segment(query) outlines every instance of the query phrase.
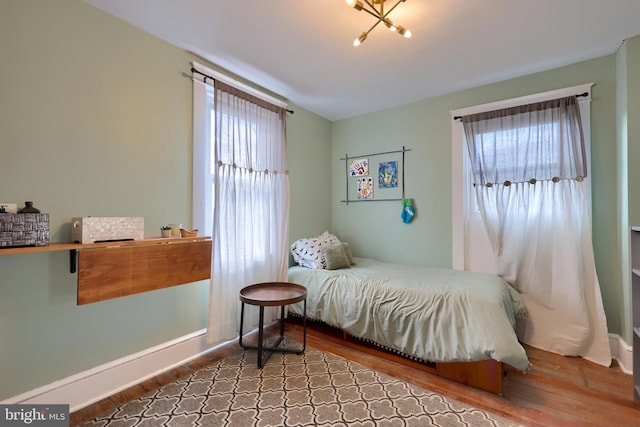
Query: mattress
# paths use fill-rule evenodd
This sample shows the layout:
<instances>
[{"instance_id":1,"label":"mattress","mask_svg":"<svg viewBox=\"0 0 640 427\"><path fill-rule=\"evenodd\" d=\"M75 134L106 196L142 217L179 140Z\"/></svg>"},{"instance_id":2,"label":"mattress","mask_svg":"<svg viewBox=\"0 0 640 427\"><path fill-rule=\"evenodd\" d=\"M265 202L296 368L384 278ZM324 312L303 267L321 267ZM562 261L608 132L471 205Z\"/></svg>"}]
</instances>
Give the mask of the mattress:
<instances>
[{"instance_id":1,"label":"mattress","mask_svg":"<svg viewBox=\"0 0 640 427\"><path fill-rule=\"evenodd\" d=\"M492 359L505 363L521 371L528 370L530 363L524 349L518 341L515 330L516 318L527 314L524 303L517 291L501 278L494 275L448 269L385 263L366 258L355 258L356 266L338 270L314 269L298 266L289 267L288 281L307 287L307 317L344 330L354 336L420 360L434 362L465 362ZM288 306L291 313L302 315L303 303Z\"/></svg>"}]
</instances>

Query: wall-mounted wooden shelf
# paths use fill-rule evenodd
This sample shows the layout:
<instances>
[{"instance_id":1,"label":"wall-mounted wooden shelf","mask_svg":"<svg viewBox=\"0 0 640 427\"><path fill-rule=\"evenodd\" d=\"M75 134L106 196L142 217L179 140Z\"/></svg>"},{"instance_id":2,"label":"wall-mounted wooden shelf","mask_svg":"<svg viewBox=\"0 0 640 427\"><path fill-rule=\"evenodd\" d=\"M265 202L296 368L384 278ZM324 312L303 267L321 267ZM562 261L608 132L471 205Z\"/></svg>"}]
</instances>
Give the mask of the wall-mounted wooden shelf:
<instances>
[{"instance_id":1,"label":"wall-mounted wooden shelf","mask_svg":"<svg viewBox=\"0 0 640 427\"><path fill-rule=\"evenodd\" d=\"M141 240L97 243L90 244L56 243L41 247L0 248L0 255L68 250L70 254L70 272L75 273L78 269L78 289L77 304L80 305L193 282L210 278L211 269L212 242L210 237L177 237L173 238L153 238Z\"/></svg>"},{"instance_id":2,"label":"wall-mounted wooden shelf","mask_svg":"<svg viewBox=\"0 0 640 427\"><path fill-rule=\"evenodd\" d=\"M89 249L110 248L123 246L146 245L157 243L182 243L190 241L199 241L210 240L210 237L184 237L159 238L147 238L143 240L128 241L106 242L85 244L75 243L52 243L48 246L32 247L34 246L24 247L6 247L0 248L0 255L4 255L24 253L48 252L55 251L76 250Z\"/></svg>"},{"instance_id":3,"label":"wall-mounted wooden shelf","mask_svg":"<svg viewBox=\"0 0 640 427\"><path fill-rule=\"evenodd\" d=\"M33 247L6 247L0 248L0 255L4 255L26 253L46 252L78 249L83 245L71 243L53 243L47 246Z\"/></svg>"}]
</instances>

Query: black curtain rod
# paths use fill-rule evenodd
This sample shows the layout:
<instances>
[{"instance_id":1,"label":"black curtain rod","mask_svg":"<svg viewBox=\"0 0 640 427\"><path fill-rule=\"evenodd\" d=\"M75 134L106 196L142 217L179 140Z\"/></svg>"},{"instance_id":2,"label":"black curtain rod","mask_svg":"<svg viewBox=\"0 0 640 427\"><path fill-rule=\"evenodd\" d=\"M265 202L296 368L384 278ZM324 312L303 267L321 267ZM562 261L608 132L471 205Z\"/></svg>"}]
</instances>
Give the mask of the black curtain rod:
<instances>
[{"instance_id":1,"label":"black curtain rod","mask_svg":"<svg viewBox=\"0 0 640 427\"><path fill-rule=\"evenodd\" d=\"M575 97L585 97L589 96L589 93L587 92L586 92L579 94L575 95ZM461 120L462 118L462 116L455 116L454 115L453 120Z\"/></svg>"},{"instance_id":2,"label":"black curtain rod","mask_svg":"<svg viewBox=\"0 0 640 427\"><path fill-rule=\"evenodd\" d=\"M193 67L191 69L192 73L196 73L201 75L204 77L204 81L206 84L206 80L207 78L212 80L213 82L215 79L215 78L204 73L200 71ZM291 114L295 114L293 110L286 109L287 112Z\"/></svg>"}]
</instances>

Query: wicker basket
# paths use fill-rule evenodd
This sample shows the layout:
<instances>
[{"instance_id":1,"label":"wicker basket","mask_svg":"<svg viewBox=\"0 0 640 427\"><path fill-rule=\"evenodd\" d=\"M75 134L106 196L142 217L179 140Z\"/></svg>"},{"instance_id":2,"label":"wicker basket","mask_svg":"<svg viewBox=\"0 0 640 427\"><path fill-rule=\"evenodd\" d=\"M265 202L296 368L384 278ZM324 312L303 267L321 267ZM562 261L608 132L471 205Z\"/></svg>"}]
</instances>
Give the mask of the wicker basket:
<instances>
[{"instance_id":1,"label":"wicker basket","mask_svg":"<svg viewBox=\"0 0 640 427\"><path fill-rule=\"evenodd\" d=\"M190 230L188 230L181 228L180 231L182 237L196 237L198 234L198 229Z\"/></svg>"},{"instance_id":2,"label":"wicker basket","mask_svg":"<svg viewBox=\"0 0 640 427\"><path fill-rule=\"evenodd\" d=\"M43 213L0 213L0 247L44 246L49 246L49 214Z\"/></svg>"}]
</instances>

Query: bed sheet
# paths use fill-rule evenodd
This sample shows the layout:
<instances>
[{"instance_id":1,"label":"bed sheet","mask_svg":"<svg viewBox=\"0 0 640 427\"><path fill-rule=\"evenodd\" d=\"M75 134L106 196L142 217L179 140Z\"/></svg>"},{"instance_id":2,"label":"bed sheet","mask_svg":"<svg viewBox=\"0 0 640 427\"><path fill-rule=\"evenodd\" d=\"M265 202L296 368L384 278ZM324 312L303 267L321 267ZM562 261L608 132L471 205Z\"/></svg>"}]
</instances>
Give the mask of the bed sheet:
<instances>
[{"instance_id":1,"label":"bed sheet","mask_svg":"<svg viewBox=\"0 0 640 427\"><path fill-rule=\"evenodd\" d=\"M527 314L522 298L507 282L495 275L438 268L385 263L366 258L355 258L356 265L346 269L336 270L314 269L297 266L289 267L288 282L300 284L307 288L307 317L347 331L354 336L422 360L434 362L463 362L484 360L489 358L503 362L521 371L527 370L530 364L524 349L518 341L515 330L516 318ZM302 315L302 302L288 307L291 313Z\"/></svg>"}]
</instances>

